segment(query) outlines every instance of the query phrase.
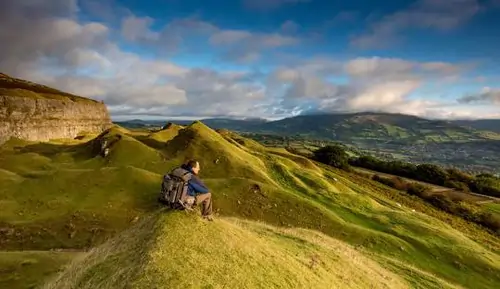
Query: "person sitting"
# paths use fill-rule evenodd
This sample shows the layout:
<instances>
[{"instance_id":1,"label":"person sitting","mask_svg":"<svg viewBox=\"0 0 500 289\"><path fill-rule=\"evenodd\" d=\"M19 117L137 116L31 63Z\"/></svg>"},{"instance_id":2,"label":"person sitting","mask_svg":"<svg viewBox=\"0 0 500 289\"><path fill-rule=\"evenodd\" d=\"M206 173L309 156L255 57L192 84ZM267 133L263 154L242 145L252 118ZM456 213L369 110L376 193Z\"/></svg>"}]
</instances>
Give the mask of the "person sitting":
<instances>
[{"instance_id":1,"label":"person sitting","mask_svg":"<svg viewBox=\"0 0 500 289\"><path fill-rule=\"evenodd\" d=\"M198 176L200 169L200 163L196 160L190 160L186 163L180 167L192 173L192 176L188 183L188 188L187 192L188 196L195 197L195 204L201 204L202 208L202 212L201 214L203 218L213 222L212 207L212 195L208 188L204 183Z\"/></svg>"}]
</instances>

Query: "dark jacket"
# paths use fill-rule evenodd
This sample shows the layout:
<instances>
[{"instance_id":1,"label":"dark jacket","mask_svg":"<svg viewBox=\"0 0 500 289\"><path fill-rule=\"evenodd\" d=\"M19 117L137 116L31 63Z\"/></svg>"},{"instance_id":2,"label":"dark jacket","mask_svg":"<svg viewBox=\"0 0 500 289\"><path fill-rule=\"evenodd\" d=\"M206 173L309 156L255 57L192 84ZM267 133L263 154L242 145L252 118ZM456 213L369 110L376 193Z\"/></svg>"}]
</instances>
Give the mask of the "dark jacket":
<instances>
[{"instance_id":1,"label":"dark jacket","mask_svg":"<svg viewBox=\"0 0 500 289\"><path fill-rule=\"evenodd\" d=\"M209 192L209 189L199 177L193 173L192 168L186 165L182 165L182 168L187 170L191 172L192 176L189 182L188 183L188 195L193 196L195 196L199 194L204 194Z\"/></svg>"}]
</instances>

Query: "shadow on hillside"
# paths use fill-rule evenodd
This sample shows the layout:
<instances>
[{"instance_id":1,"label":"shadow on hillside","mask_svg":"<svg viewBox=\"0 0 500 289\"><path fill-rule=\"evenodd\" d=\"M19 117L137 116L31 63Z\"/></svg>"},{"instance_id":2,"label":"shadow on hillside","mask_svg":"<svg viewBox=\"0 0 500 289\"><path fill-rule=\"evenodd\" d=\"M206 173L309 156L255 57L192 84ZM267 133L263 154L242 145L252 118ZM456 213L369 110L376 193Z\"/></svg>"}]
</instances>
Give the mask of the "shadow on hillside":
<instances>
[{"instance_id":1,"label":"shadow on hillside","mask_svg":"<svg viewBox=\"0 0 500 289\"><path fill-rule=\"evenodd\" d=\"M167 143L165 142L161 142L148 137L149 136L132 136L138 141L139 141L149 147L159 150L164 150L166 147Z\"/></svg>"},{"instance_id":2,"label":"shadow on hillside","mask_svg":"<svg viewBox=\"0 0 500 289\"><path fill-rule=\"evenodd\" d=\"M19 153L34 153L50 158L54 157L62 153L67 153L72 154L75 159L87 159L92 157L95 155L94 151L94 145L93 141L83 143L79 144L62 144L44 143L40 143L23 146L18 146L14 147L14 150Z\"/></svg>"}]
</instances>

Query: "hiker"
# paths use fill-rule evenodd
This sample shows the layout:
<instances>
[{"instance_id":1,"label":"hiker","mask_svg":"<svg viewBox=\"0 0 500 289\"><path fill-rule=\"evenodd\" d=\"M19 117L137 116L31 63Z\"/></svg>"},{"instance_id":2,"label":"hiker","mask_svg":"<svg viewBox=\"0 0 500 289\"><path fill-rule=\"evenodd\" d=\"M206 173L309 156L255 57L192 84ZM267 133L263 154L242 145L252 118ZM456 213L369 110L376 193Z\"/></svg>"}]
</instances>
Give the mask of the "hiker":
<instances>
[{"instance_id":1,"label":"hiker","mask_svg":"<svg viewBox=\"0 0 500 289\"><path fill-rule=\"evenodd\" d=\"M194 160L189 160L187 163L182 165L181 168L186 170L192 173L192 176L188 182L188 187L187 194L192 197L195 197L196 204L202 204L202 217L210 221L213 221L212 210L212 197L211 193L208 188L198 176L200 165L198 161Z\"/></svg>"}]
</instances>

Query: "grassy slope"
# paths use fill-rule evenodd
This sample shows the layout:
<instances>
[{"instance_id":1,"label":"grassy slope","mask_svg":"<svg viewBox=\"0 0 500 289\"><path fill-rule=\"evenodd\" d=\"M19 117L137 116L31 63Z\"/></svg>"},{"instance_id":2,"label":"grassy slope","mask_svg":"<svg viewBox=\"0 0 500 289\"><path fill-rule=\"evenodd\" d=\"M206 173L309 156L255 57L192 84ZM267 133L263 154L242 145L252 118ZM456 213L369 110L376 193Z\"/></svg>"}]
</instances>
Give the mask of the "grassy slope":
<instances>
[{"instance_id":1,"label":"grassy slope","mask_svg":"<svg viewBox=\"0 0 500 289\"><path fill-rule=\"evenodd\" d=\"M82 255L82 253L72 252L52 252L30 251L25 251L23 252L0 252L0 288L16 289L29 288L34 288L43 284L45 279L46 278L64 270L66 265L74 258Z\"/></svg>"},{"instance_id":2,"label":"grassy slope","mask_svg":"<svg viewBox=\"0 0 500 289\"><path fill-rule=\"evenodd\" d=\"M173 213L150 219L127 232L130 236L121 236L90 253L87 258L74 262L68 270L46 286L45 289L66 288L124 288L123 278L128 278L128 288L322 288L331 288L332 284L342 283L345 288L365 288L372 284L376 288L407 288L405 281L344 243L313 231L294 229L280 229L269 225L230 218L219 219L209 224L192 215L187 217L184 213ZM116 271L110 259L125 265L122 271ZM149 240L145 247L141 240ZM87 275L90 270L96 274ZM150 249L144 253L143 247ZM140 276L133 273L141 271ZM121 243L117 240L128 240Z\"/></svg>"},{"instance_id":3,"label":"grassy slope","mask_svg":"<svg viewBox=\"0 0 500 289\"><path fill-rule=\"evenodd\" d=\"M381 177L391 179L395 178L399 178L405 181L405 182L419 184L427 187L431 189L433 194L439 194L447 196L451 198L458 197L471 202L479 203L492 200L494 197L487 196L485 195L466 193L462 191L456 190L446 187L441 186L412 179L375 171L369 169L358 167L352 167L357 172L371 176L377 175Z\"/></svg>"},{"instance_id":4,"label":"grassy slope","mask_svg":"<svg viewBox=\"0 0 500 289\"><path fill-rule=\"evenodd\" d=\"M0 239L0 248L9 250L14 249L87 248L103 241L106 237L126 228L139 215L149 211L156 206L154 193L158 188L159 174L141 168L156 164L162 164L162 160L158 152L123 134L123 138L112 147L108 159L104 159L94 152L92 143L76 144L65 146L37 143L21 146L20 144L8 145L0 153L1 168L0 177L12 179L0 187L1 202L0 226L8 232L5 238ZM119 131L113 130L100 138L113 138Z\"/></svg>"},{"instance_id":5,"label":"grassy slope","mask_svg":"<svg viewBox=\"0 0 500 289\"><path fill-rule=\"evenodd\" d=\"M191 230L190 226L173 231L177 234L198 234L202 240L225 240L223 233L227 230L238 233L245 244L256 238L263 239L264 244L253 249L260 256L269 248L279 248L296 245L283 242L273 247L276 241L272 236L254 232L262 225L231 219L240 218L256 221L263 221L272 226L271 231L281 230L274 227L296 227L316 230L336 240L328 239L342 248L348 242L366 257L376 261L413 287L428 288L443 288L447 283L477 288L493 288L500 285L500 241L472 224L434 209L421 201L362 178L318 165L283 150L269 150L252 141L247 141L233 134L214 132L199 122L187 128L170 141L159 146L148 146L143 135L116 128L98 138L112 140L120 138L111 148L110 154L106 160L95 153L95 142L60 146L54 149L46 144L10 144L0 155L0 176L10 180L5 190L0 189L1 203L0 223L24 234L22 239L13 234L2 245L3 249L62 247L83 248L101 243L107 237L122 231L156 209L155 201L161 174L189 157L200 158L202 165L202 175L214 193L215 210L225 218L215 223L214 228ZM138 260L148 270L161 267L163 271L175 269L161 265L172 251L153 249L160 244L169 243L168 236L159 233L157 242L140 249L157 255L155 260ZM84 276L81 282L98 282L102 267L98 270L89 265L80 267ZM105 270L116 271L115 259L101 255ZM213 259L225 262L228 257L218 248L214 248ZM179 272L172 282L185 282L189 273ZM132 268L115 279L134 278L130 273L137 269ZM236 259L229 262L238 270L251 263L240 264ZM256 260L273 269L271 261L261 257ZM309 275L294 280L299 284L308 278L312 282L318 281ZM160 222L173 226L169 215ZM256 279L239 279L256 285ZM113 245L108 250L121 250ZM316 234L308 231L308 239ZM224 282L233 282L217 275ZM283 253L279 258L291 258ZM124 258L139 258L125 254ZM22 145L22 150L13 148Z\"/></svg>"},{"instance_id":6,"label":"grassy slope","mask_svg":"<svg viewBox=\"0 0 500 289\"><path fill-rule=\"evenodd\" d=\"M500 215L500 203L496 202L492 202L494 203L489 203L485 204L486 207L490 212L495 213Z\"/></svg>"}]
</instances>

